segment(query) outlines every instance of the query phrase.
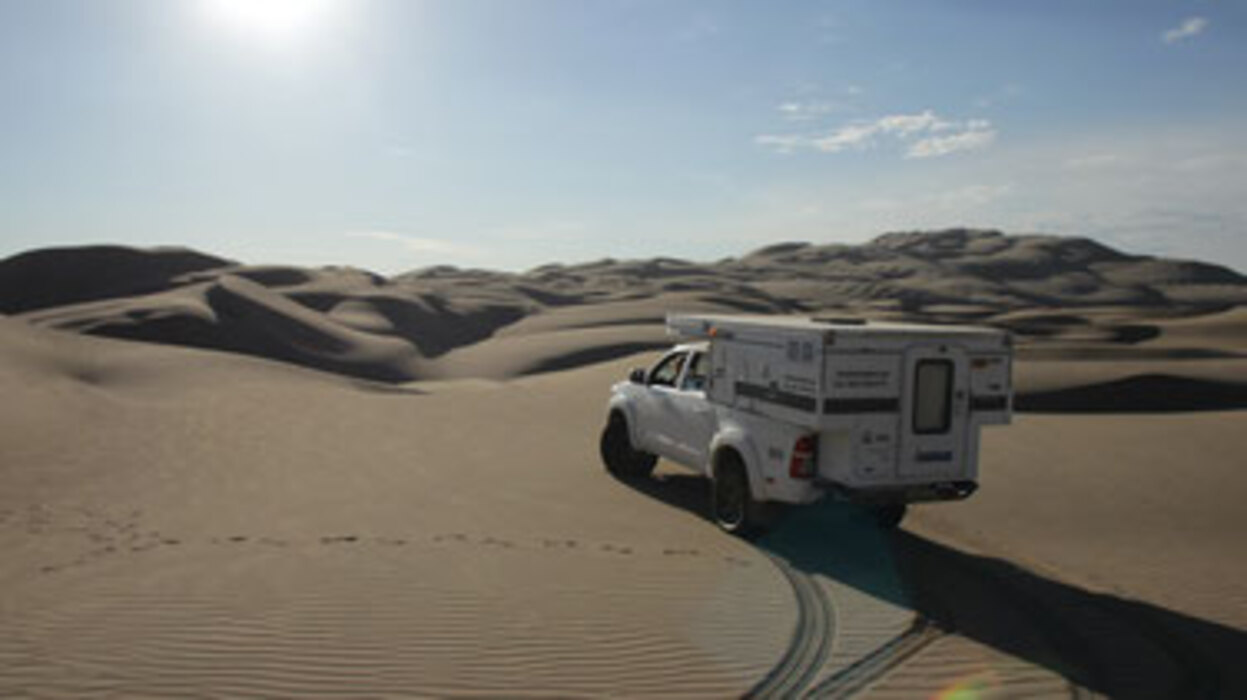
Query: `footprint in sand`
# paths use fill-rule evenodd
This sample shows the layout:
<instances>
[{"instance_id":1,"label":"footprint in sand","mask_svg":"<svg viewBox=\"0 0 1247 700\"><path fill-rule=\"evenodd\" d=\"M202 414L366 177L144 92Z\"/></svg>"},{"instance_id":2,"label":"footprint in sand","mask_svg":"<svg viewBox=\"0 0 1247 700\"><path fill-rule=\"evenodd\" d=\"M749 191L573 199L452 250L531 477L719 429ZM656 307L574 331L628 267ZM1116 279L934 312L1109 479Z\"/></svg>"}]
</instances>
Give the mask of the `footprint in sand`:
<instances>
[{"instance_id":1,"label":"footprint in sand","mask_svg":"<svg viewBox=\"0 0 1247 700\"><path fill-rule=\"evenodd\" d=\"M341 535L337 536L326 536L321 538L322 544L351 543L356 542L359 538L354 535Z\"/></svg>"}]
</instances>

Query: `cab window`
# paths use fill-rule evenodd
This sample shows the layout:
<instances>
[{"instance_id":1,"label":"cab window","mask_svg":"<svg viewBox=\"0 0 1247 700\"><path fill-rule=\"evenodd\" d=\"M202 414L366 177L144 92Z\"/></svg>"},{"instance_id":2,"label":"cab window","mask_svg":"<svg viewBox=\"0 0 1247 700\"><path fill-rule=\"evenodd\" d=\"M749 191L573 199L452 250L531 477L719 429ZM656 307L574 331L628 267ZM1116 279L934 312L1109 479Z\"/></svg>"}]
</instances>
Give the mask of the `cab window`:
<instances>
[{"instance_id":1,"label":"cab window","mask_svg":"<svg viewBox=\"0 0 1247 700\"><path fill-rule=\"evenodd\" d=\"M675 387L687 356L686 352L679 352L668 356L659 362L650 373L648 383L652 386L664 386Z\"/></svg>"},{"instance_id":2,"label":"cab window","mask_svg":"<svg viewBox=\"0 0 1247 700\"><path fill-rule=\"evenodd\" d=\"M704 391L707 377L705 353L699 352L693 352L686 372L680 388L685 391Z\"/></svg>"}]
</instances>

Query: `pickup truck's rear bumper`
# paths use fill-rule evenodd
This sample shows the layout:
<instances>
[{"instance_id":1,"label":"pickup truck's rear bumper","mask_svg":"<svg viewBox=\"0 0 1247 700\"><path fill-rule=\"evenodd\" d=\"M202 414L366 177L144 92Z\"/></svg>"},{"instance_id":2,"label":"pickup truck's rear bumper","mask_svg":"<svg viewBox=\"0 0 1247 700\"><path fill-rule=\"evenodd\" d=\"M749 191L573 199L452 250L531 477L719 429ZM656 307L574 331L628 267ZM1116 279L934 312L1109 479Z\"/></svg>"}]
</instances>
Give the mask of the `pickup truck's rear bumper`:
<instances>
[{"instance_id":1,"label":"pickup truck's rear bumper","mask_svg":"<svg viewBox=\"0 0 1247 700\"><path fill-rule=\"evenodd\" d=\"M947 481L895 486L862 488L849 486L829 480L816 480L815 484L835 499L865 504L902 503L933 501L961 500L967 498L977 490L978 486L975 481Z\"/></svg>"}]
</instances>

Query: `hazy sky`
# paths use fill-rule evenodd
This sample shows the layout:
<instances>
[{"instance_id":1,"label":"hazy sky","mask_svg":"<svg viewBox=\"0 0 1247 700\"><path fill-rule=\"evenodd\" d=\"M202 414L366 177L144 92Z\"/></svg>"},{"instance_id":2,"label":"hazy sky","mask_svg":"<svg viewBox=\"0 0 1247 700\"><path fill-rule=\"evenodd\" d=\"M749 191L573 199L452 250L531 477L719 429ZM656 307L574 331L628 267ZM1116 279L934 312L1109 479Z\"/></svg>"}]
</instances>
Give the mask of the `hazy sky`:
<instances>
[{"instance_id":1,"label":"hazy sky","mask_svg":"<svg viewBox=\"0 0 1247 700\"><path fill-rule=\"evenodd\" d=\"M439 263L521 269L545 262L666 255L709 261L781 240L861 241L888 230L961 225L1091 236L1128 250L1213 260L1247 271L1247 4L1229 0L842 1L544 0L0 0L0 257L33 247L101 242L187 246L254 263L349 264L389 273Z\"/></svg>"}]
</instances>

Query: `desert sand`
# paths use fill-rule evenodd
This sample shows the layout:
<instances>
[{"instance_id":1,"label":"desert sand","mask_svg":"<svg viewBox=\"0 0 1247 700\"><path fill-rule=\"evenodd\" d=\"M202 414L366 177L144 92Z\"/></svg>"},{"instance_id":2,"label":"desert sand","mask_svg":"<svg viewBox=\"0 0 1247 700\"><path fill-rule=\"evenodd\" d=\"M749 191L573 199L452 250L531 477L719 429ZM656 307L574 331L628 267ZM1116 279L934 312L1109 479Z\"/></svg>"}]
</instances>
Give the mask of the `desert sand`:
<instances>
[{"instance_id":1,"label":"desert sand","mask_svg":"<svg viewBox=\"0 0 1247 700\"><path fill-rule=\"evenodd\" d=\"M43 251L0 263L0 390L0 695L52 697L490 696L521 697L956 696L1242 697L1247 694L1247 558L1242 555L1247 487L1247 280L1221 267L1129 256L1081 241L962 232L886 236L869 247L783 245L713 265L664 260L545 267L522 275L435 268L388 280L357 270L242 266L196 252L111 249ZM723 535L705 518L706 482L664 462L652 479L628 484L607 476L596 453L608 387L664 345L663 314L677 310L796 312L993 323L1019 334L1015 424L984 431L980 492L966 502L915 507L899 533L880 532L850 507L831 504L798 510L754 543Z\"/></svg>"}]
</instances>

